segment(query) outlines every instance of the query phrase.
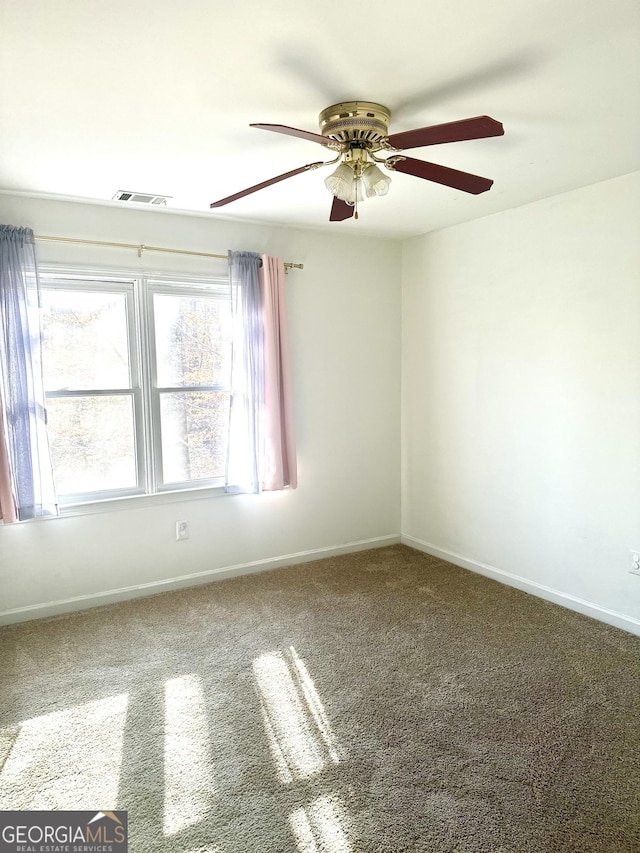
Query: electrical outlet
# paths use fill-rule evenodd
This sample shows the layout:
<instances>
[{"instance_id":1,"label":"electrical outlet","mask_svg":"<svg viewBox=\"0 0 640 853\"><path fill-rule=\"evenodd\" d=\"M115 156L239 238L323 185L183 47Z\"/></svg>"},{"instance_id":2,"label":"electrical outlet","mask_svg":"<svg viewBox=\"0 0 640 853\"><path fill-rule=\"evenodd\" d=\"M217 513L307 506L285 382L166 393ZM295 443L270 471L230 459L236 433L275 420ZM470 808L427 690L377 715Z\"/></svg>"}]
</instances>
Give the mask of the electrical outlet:
<instances>
[{"instance_id":1,"label":"electrical outlet","mask_svg":"<svg viewBox=\"0 0 640 853\"><path fill-rule=\"evenodd\" d=\"M185 520L181 521L177 521L175 525L176 537L177 541L185 540L189 538L189 529L188 522Z\"/></svg>"},{"instance_id":2,"label":"electrical outlet","mask_svg":"<svg viewBox=\"0 0 640 853\"><path fill-rule=\"evenodd\" d=\"M640 576L640 552L635 551L631 551L630 554L631 559L631 563L629 571L635 575Z\"/></svg>"}]
</instances>

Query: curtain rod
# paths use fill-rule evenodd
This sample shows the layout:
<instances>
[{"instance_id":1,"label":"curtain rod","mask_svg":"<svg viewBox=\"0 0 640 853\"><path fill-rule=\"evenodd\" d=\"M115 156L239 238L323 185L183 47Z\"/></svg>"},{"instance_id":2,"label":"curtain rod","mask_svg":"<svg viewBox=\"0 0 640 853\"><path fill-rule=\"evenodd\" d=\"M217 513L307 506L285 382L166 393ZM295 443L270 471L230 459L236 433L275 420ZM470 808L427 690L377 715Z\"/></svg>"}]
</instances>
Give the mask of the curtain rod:
<instances>
[{"instance_id":1,"label":"curtain rod","mask_svg":"<svg viewBox=\"0 0 640 853\"><path fill-rule=\"evenodd\" d=\"M143 251L152 251L203 257L228 260L228 255L174 249L140 244L136 244L79 239L60 237L45 235L34 235L36 240L51 241L67 243L80 244L108 247L135 249L141 258ZM284 262L284 266L287 271L290 269L304 269L304 265L300 263Z\"/></svg>"}]
</instances>

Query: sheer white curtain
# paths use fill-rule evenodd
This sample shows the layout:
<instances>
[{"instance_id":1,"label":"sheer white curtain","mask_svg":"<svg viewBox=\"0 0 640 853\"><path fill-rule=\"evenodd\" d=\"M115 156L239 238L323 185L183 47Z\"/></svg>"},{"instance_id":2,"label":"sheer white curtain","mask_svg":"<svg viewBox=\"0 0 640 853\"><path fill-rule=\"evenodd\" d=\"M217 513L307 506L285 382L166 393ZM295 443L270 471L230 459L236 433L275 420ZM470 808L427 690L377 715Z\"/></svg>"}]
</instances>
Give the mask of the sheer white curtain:
<instances>
[{"instance_id":1,"label":"sheer white curtain","mask_svg":"<svg viewBox=\"0 0 640 853\"><path fill-rule=\"evenodd\" d=\"M2 384L0 381L0 519L7 523L14 523L18 518L16 501L12 484L11 470L11 466L8 448L7 434L5 426L4 405L4 400L2 390Z\"/></svg>"},{"instance_id":2,"label":"sheer white curtain","mask_svg":"<svg viewBox=\"0 0 640 853\"><path fill-rule=\"evenodd\" d=\"M283 260L246 252L230 252L229 263L233 334L229 436L226 476L226 491L257 493L263 490L277 490L297 486L297 475L293 423Z\"/></svg>"},{"instance_id":3,"label":"sheer white curtain","mask_svg":"<svg viewBox=\"0 0 640 853\"><path fill-rule=\"evenodd\" d=\"M257 253L229 251L230 292L232 321L232 357L230 413L225 487L228 492L242 492L257 493L260 489L259 455L261 440L260 417L264 393L263 352L263 334L258 274L261 259Z\"/></svg>"},{"instance_id":4,"label":"sheer white curtain","mask_svg":"<svg viewBox=\"0 0 640 853\"><path fill-rule=\"evenodd\" d=\"M41 336L39 314L39 286L34 237L31 229L0 225L0 407L0 512L5 523L37 517L58 514L46 428L46 415L41 363Z\"/></svg>"}]
</instances>

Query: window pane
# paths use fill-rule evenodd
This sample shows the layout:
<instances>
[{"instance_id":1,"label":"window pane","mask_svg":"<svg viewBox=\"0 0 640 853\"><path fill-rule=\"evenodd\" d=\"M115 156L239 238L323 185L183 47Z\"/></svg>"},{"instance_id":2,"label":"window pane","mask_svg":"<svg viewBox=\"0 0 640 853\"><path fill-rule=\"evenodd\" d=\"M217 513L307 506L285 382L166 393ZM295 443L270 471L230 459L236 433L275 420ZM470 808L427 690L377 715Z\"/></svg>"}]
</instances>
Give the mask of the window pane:
<instances>
[{"instance_id":1,"label":"window pane","mask_svg":"<svg viewBox=\"0 0 640 853\"><path fill-rule=\"evenodd\" d=\"M136 468L133 403L132 396L98 396L54 398L47 401L48 425L56 488L60 495L115 489L131 488L136 486Z\"/></svg>"},{"instance_id":2,"label":"window pane","mask_svg":"<svg viewBox=\"0 0 640 853\"><path fill-rule=\"evenodd\" d=\"M122 293L90 292L78 290L53 290L43 287L42 294L43 315L42 320L44 338L43 361L45 387L48 391L69 389L80 390L130 388L126 295Z\"/></svg>"},{"instance_id":3,"label":"window pane","mask_svg":"<svg viewBox=\"0 0 640 853\"><path fill-rule=\"evenodd\" d=\"M229 407L229 394L222 392L184 392L162 393L160 399L162 446L162 460L165 484L201 479L224 477L227 440L227 431Z\"/></svg>"},{"instance_id":4,"label":"window pane","mask_svg":"<svg viewBox=\"0 0 640 853\"><path fill-rule=\"evenodd\" d=\"M154 298L154 309L157 373L157 386L162 387L177 387L185 385L229 385L230 341L229 335L230 319L228 300L197 295L187 296L155 293Z\"/></svg>"}]
</instances>

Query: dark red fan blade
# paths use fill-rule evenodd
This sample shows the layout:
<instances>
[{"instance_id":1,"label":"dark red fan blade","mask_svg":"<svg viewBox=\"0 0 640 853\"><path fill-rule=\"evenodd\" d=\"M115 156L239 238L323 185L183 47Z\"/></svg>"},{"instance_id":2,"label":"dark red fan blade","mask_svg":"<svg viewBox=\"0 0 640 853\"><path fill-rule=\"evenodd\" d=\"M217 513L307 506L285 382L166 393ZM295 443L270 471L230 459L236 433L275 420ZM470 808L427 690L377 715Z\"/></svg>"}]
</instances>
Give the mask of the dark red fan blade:
<instances>
[{"instance_id":1,"label":"dark red fan blade","mask_svg":"<svg viewBox=\"0 0 640 853\"><path fill-rule=\"evenodd\" d=\"M432 163L406 157L393 164L393 170L401 172L428 180L473 194L479 194L490 189L493 184L493 180Z\"/></svg>"},{"instance_id":2,"label":"dark red fan blade","mask_svg":"<svg viewBox=\"0 0 640 853\"><path fill-rule=\"evenodd\" d=\"M210 208L218 208L269 186L299 174L311 168L322 165L321 162L306 165L250 187L241 191L210 204Z\"/></svg>"},{"instance_id":3,"label":"dark red fan blade","mask_svg":"<svg viewBox=\"0 0 640 853\"><path fill-rule=\"evenodd\" d=\"M324 136L313 132L275 124L264 124L256 123L249 126L267 130L316 142L326 146L331 140Z\"/></svg>"},{"instance_id":4,"label":"dark red fan blade","mask_svg":"<svg viewBox=\"0 0 640 853\"><path fill-rule=\"evenodd\" d=\"M479 116L472 118L393 134L387 138L391 146L399 150L404 150L417 147L504 135L504 129L501 123L487 116Z\"/></svg>"},{"instance_id":5,"label":"dark red fan blade","mask_svg":"<svg viewBox=\"0 0 640 853\"><path fill-rule=\"evenodd\" d=\"M342 221L352 217L354 213L354 206L348 204L342 200L334 196L329 219L331 221Z\"/></svg>"}]
</instances>

